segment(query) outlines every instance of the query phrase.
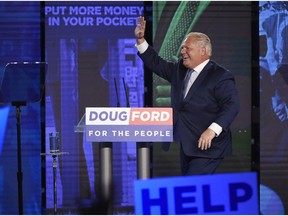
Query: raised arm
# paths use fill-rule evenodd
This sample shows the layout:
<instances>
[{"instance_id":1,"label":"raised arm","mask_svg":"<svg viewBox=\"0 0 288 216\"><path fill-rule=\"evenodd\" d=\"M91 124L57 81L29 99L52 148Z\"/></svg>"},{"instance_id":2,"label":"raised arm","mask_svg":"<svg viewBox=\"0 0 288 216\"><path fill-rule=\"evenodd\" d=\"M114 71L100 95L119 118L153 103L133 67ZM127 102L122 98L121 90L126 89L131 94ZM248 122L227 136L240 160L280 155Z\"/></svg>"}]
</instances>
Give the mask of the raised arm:
<instances>
[{"instance_id":1,"label":"raised arm","mask_svg":"<svg viewBox=\"0 0 288 216\"><path fill-rule=\"evenodd\" d=\"M138 23L135 29L134 34L135 32L136 41L138 45L144 42L145 40L144 36L145 36L146 20L145 21L144 17L140 16L138 18Z\"/></svg>"}]
</instances>

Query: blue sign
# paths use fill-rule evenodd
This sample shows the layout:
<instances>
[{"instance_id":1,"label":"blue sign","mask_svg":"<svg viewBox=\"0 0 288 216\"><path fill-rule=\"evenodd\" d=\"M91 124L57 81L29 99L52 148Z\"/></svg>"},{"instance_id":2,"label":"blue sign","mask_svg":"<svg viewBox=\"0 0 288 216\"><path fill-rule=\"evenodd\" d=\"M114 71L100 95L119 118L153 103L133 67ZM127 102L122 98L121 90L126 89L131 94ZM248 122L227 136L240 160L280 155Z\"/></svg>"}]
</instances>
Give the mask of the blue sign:
<instances>
[{"instance_id":1,"label":"blue sign","mask_svg":"<svg viewBox=\"0 0 288 216\"><path fill-rule=\"evenodd\" d=\"M164 214L166 215L171 214L175 215L182 214L259 214L258 205L258 193L257 174L252 172L247 173L218 174L210 175L205 175L152 179L138 180L135 181L135 214L142 214L146 215L155 214L160 215Z\"/></svg>"}]
</instances>

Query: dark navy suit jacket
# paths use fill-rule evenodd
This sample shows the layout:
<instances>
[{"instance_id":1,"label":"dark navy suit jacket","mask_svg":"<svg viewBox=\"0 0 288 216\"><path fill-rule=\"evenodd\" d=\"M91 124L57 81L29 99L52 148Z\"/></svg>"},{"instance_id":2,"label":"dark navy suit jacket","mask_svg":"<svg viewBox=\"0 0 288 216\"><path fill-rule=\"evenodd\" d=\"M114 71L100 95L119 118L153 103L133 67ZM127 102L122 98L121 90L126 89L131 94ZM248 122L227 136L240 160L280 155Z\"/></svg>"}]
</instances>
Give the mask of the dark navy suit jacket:
<instances>
[{"instance_id":1,"label":"dark navy suit jacket","mask_svg":"<svg viewBox=\"0 0 288 216\"><path fill-rule=\"evenodd\" d=\"M239 111L239 100L234 77L232 73L227 70L216 63L210 60L204 68L193 84L184 100L182 98L184 79L188 69L184 67L182 58L179 58L178 62L169 62L159 57L157 52L150 46L143 54L138 54L147 68L154 72L158 75L171 83L171 103L173 110L174 140L181 143L184 153L189 156L216 158L223 157L232 154L232 141L231 132L229 127ZM207 150L202 150L198 148L198 140L201 134L209 127L212 122L214 122L221 126L223 130L221 134L213 139L211 148Z\"/></svg>"}]
</instances>

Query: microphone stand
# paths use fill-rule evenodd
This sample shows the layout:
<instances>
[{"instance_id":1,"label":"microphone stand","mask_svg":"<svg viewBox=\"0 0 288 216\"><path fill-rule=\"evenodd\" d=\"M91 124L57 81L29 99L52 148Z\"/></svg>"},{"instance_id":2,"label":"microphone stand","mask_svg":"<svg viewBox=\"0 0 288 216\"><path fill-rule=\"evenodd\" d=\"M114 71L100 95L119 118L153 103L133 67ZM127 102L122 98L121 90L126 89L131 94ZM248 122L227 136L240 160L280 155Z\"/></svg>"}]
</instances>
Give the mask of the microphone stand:
<instances>
[{"instance_id":1,"label":"microphone stand","mask_svg":"<svg viewBox=\"0 0 288 216\"><path fill-rule=\"evenodd\" d=\"M130 107L130 102L128 92L126 85L125 80L126 79L122 78L124 88L126 99L126 107Z\"/></svg>"},{"instance_id":2,"label":"microphone stand","mask_svg":"<svg viewBox=\"0 0 288 216\"><path fill-rule=\"evenodd\" d=\"M50 153L41 153L42 156L51 155L53 159L52 168L53 166L53 182L54 200L54 213L56 216L57 212L57 172L56 174L57 166L57 156L68 154L70 153L68 152L60 152L60 139L59 134L57 131L53 137L53 133L49 133L50 151Z\"/></svg>"}]
</instances>

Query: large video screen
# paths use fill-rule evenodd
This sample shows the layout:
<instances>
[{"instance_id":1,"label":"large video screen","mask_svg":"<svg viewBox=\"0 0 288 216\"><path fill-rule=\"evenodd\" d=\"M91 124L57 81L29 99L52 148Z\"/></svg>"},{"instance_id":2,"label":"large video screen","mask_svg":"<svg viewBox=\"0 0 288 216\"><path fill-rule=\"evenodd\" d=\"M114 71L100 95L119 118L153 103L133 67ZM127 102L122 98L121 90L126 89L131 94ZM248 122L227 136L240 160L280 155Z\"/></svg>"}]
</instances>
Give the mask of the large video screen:
<instances>
[{"instance_id":1,"label":"large video screen","mask_svg":"<svg viewBox=\"0 0 288 216\"><path fill-rule=\"evenodd\" d=\"M288 6L286 1L277 1L273 2L267 1L259 2L259 22L260 54L259 58L260 72L260 154L260 162L261 190L261 204L262 214L288 214L288 193L287 187L288 175L287 171L288 159L288 147L287 143L288 139L288 116L287 112L288 86L288 45Z\"/></svg>"},{"instance_id":2,"label":"large video screen","mask_svg":"<svg viewBox=\"0 0 288 216\"><path fill-rule=\"evenodd\" d=\"M233 138L233 155L225 159L218 172L238 172L251 170L251 69L251 11L251 3L238 1L234 2L204 1L161 1L153 3L153 46L163 58L172 61L177 61L180 55L180 46L186 34L192 31L202 32L208 35L212 42L213 52L212 59L229 70L234 74L240 98L240 111L237 117L231 126ZM166 152L161 149L166 149L166 143L158 144L153 144L153 172L154 176L163 176L180 175L179 154L179 146L177 142L170 145L170 150ZM167 82L155 75L153 77L153 106L170 106L170 86Z\"/></svg>"},{"instance_id":3,"label":"large video screen","mask_svg":"<svg viewBox=\"0 0 288 216\"><path fill-rule=\"evenodd\" d=\"M135 45L134 30L137 23L137 17L144 13L143 2L121 1L117 2L107 1L86 1L56 2L45 2L45 38L46 60L49 66L47 74L46 85L46 148L49 152L49 133L59 133L61 151L70 154L57 157L57 161L59 165L57 169L58 201L59 207L76 206L83 202L92 202L99 198L99 143L86 142L84 132L78 125L85 112L85 107L126 107L128 102L130 107L143 107L144 83L143 66L141 60L137 57ZM136 177L136 146L134 142L125 143L115 142L113 146L113 177L115 205L133 205L133 181ZM47 157L46 169L47 209L53 209L53 182L52 157ZM125 92L124 84L127 88L127 92Z\"/></svg>"},{"instance_id":4,"label":"large video screen","mask_svg":"<svg viewBox=\"0 0 288 216\"><path fill-rule=\"evenodd\" d=\"M0 52L0 144L0 215L18 215L22 210L24 214L32 215L35 214L41 214L42 210L41 196L42 192L41 169L41 163L42 137L41 130L44 120L41 116L44 110L39 101L39 97L35 100L35 95L39 95L39 83L29 81L34 79L30 69L26 69L22 70L23 62L41 62L41 54L40 1L34 1L24 2L22 1L0 1L0 43L1 47ZM7 65L21 66L14 72ZM19 102L19 100L26 103L14 103L14 106L11 102ZM21 121L17 123L16 118L17 117ZM16 109L17 104L20 114Z\"/></svg>"}]
</instances>

